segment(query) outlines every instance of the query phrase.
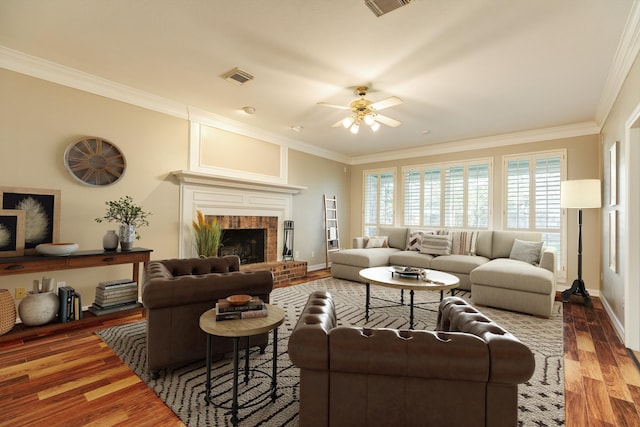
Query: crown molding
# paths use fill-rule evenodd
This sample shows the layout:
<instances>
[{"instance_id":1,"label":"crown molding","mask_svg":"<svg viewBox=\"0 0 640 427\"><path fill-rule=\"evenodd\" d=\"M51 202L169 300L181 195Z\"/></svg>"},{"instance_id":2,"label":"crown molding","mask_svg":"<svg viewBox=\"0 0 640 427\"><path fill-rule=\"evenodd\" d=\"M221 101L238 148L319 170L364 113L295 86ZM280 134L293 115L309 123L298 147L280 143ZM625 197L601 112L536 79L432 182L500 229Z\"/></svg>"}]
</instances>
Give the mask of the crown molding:
<instances>
[{"instance_id":1,"label":"crown molding","mask_svg":"<svg viewBox=\"0 0 640 427\"><path fill-rule=\"evenodd\" d=\"M16 72L75 89L80 90L183 119L200 121L214 124L224 129L249 136L253 136L313 155L348 164L351 159L347 156L307 144L291 139L286 139L249 126L225 117L146 92L102 78L34 56L23 53L0 45L0 67Z\"/></svg>"},{"instance_id":2,"label":"crown molding","mask_svg":"<svg viewBox=\"0 0 640 427\"><path fill-rule=\"evenodd\" d=\"M136 89L68 67L14 50L0 46L0 67L47 81L134 105L180 118L187 119L189 114L185 105L147 92Z\"/></svg>"},{"instance_id":3,"label":"crown molding","mask_svg":"<svg viewBox=\"0 0 640 427\"><path fill-rule=\"evenodd\" d=\"M424 147L373 154L364 156L354 157L351 164L355 165L393 160L399 160L417 157L483 149L489 149L504 146L523 144L565 138L596 134L600 133L601 128L594 121L555 127L486 137L432 144Z\"/></svg>"},{"instance_id":4,"label":"crown molding","mask_svg":"<svg viewBox=\"0 0 640 427\"><path fill-rule=\"evenodd\" d=\"M635 0L632 5L630 12L619 42L596 113L596 122L601 127L603 126L608 117L620 91L634 63L640 52L640 0Z\"/></svg>"}]
</instances>

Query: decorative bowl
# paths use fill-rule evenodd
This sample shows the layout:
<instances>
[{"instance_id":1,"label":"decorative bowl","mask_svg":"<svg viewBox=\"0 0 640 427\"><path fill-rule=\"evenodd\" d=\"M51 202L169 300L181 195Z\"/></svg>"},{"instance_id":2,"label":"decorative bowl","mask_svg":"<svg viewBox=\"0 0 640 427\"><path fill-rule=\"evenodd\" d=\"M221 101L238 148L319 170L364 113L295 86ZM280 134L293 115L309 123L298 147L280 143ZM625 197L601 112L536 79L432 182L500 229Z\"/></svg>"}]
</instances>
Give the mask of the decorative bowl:
<instances>
[{"instance_id":1,"label":"decorative bowl","mask_svg":"<svg viewBox=\"0 0 640 427\"><path fill-rule=\"evenodd\" d=\"M244 305L248 303L253 298L249 295L233 295L226 298L227 303L228 302L232 305Z\"/></svg>"},{"instance_id":2,"label":"decorative bowl","mask_svg":"<svg viewBox=\"0 0 640 427\"><path fill-rule=\"evenodd\" d=\"M36 246L36 251L40 254L50 256L67 256L71 254L76 251L79 247L77 243L44 243Z\"/></svg>"}]
</instances>

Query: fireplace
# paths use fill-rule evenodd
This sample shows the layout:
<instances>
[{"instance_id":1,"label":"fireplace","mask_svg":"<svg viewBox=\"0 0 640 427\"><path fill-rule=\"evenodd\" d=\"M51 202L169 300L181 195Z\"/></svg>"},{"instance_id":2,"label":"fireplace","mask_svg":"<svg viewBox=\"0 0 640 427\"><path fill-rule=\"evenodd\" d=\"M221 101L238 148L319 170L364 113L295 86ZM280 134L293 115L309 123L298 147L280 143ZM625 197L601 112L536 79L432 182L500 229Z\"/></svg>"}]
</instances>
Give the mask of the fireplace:
<instances>
[{"instance_id":1,"label":"fireplace","mask_svg":"<svg viewBox=\"0 0 640 427\"><path fill-rule=\"evenodd\" d=\"M222 242L219 252L219 256L236 255L240 258L240 264L248 264L265 262L266 234L266 229L262 228L260 229L227 229L223 231Z\"/></svg>"},{"instance_id":2,"label":"fireplace","mask_svg":"<svg viewBox=\"0 0 640 427\"><path fill-rule=\"evenodd\" d=\"M243 216L221 215L205 215L206 220L216 220L223 230L222 243L219 253L221 255L235 255L239 256L242 264L248 264L266 262L277 262L278 233L278 217L272 216Z\"/></svg>"}]
</instances>

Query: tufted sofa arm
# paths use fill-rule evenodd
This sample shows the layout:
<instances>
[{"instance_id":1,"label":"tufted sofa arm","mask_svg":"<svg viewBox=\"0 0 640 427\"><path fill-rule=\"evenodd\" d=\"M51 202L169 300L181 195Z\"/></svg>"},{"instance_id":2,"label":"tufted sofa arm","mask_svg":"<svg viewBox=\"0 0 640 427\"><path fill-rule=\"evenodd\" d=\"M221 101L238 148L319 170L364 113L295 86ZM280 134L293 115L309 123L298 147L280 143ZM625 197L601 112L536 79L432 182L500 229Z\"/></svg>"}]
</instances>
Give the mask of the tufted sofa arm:
<instances>
[{"instance_id":1,"label":"tufted sofa arm","mask_svg":"<svg viewBox=\"0 0 640 427\"><path fill-rule=\"evenodd\" d=\"M524 383L532 376L535 368L535 362L532 351L514 336L497 324L492 321L462 299L458 297L449 297L442 301L439 308L437 326L438 331L456 332L472 334L481 338L488 347L492 361L488 381L506 383Z\"/></svg>"}]
</instances>

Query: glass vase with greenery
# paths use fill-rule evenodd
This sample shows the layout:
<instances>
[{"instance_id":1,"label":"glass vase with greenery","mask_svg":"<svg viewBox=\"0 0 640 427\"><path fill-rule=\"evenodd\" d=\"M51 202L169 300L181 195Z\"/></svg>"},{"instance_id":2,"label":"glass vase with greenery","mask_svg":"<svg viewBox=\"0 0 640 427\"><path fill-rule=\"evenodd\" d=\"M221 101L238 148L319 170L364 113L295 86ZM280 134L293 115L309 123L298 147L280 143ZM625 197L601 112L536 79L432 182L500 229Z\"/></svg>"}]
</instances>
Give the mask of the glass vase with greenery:
<instances>
[{"instance_id":1,"label":"glass vase with greenery","mask_svg":"<svg viewBox=\"0 0 640 427\"><path fill-rule=\"evenodd\" d=\"M193 220L192 224L195 236L196 246L197 252L200 257L213 257L218 256L218 252L222 237L223 232L220 226L215 219L207 221L203 213L199 210L196 210L197 220Z\"/></svg>"}]
</instances>

